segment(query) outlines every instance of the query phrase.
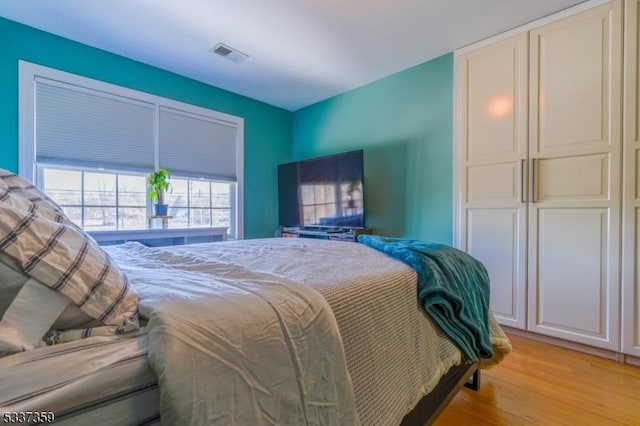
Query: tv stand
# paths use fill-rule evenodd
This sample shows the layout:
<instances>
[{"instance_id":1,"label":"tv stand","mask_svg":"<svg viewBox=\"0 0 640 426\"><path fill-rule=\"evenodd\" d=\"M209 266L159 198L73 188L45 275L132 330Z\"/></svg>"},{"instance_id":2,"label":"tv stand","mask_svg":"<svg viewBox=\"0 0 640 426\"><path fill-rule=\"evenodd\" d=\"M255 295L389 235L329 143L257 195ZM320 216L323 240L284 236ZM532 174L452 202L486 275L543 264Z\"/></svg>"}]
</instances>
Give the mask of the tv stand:
<instances>
[{"instance_id":1,"label":"tv stand","mask_svg":"<svg viewBox=\"0 0 640 426\"><path fill-rule=\"evenodd\" d=\"M342 241L347 241L356 242L359 234L372 234L372 228L339 227L303 226L299 227L291 226L281 226L278 233L278 236L286 238L312 238Z\"/></svg>"}]
</instances>

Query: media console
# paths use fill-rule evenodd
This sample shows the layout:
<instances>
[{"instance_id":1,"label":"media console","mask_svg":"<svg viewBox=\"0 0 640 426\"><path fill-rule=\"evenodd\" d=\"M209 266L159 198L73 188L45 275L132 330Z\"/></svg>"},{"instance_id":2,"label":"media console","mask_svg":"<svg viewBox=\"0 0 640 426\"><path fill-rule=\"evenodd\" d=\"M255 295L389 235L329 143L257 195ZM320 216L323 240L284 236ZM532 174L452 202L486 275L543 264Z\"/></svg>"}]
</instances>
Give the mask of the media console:
<instances>
[{"instance_id":1,"label":"media console","mask_svg":"<svg viewBox=\"0 0 640 426\"><path fill-rule=\"evenodd\" d=\"M287 238L312 238L332 240L343 241L349 241L353 242L357 240L358 235L363 234L372 234L372 228L336 227L296 227L282 226L279 230L279 236Z\"/></svg>"}]
</instances>

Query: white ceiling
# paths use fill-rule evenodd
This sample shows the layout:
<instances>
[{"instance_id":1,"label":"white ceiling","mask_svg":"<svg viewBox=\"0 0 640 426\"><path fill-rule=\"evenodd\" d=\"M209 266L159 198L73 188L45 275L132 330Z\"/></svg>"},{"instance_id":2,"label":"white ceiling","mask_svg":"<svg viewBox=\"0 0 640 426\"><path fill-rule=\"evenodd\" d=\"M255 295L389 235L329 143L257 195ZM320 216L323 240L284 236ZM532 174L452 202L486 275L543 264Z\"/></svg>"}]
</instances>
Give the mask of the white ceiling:
<instances>
[{"instance_id":1,"label":"white ceiling","mask_svg":"<svg viewBox=\"0 0 640 426\"><path fill-rule=\"evenodd\" d=\"M158 67L252 98L293 111L426 61L466 45L584 1L582 0L109 0L1 0L0 16ZM251 56L246 60L236 64L208 51L220 41Z\"/></svg>"}]
</instances>

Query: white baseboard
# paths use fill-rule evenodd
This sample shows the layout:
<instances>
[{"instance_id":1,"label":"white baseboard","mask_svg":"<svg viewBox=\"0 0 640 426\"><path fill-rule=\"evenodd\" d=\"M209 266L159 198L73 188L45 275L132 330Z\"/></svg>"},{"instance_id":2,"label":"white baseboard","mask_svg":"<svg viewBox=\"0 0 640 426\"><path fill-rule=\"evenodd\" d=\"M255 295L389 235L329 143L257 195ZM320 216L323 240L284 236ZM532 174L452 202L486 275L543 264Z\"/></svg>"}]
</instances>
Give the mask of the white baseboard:
<instances>
[{"instance_id":1,"label":"white baseboard","mask_svg":"<svg viewBox=\"0 0 640 426\"><path fill-rule=\"evenodd\" d=\"M568 341L553 337L542 335L528 331L513 328L506 326L501 326L507 335L511 335L525 338L580 352L619 362L636 366L640 366L640 358L617 352Z\"/></svg>"}]
</instances>

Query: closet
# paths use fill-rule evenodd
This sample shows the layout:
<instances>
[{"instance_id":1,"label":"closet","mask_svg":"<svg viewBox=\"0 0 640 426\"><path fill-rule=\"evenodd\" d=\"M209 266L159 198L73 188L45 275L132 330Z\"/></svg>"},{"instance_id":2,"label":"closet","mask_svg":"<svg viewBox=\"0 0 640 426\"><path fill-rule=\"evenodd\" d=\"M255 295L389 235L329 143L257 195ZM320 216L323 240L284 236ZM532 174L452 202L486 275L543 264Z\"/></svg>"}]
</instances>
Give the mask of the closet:
<instances>
[{"instance_id":1,"label":"closet","mask_svg":"<svg viewBox=\"0 0 640 426\"><path fill-rule=\"evenodd\" d=\"M612 2L594 1L580 5L577 13L545 18L544 22L470 47L456 55L456 245L484 262L490 274L492 307L499 322L504 325L615 351L620 351L620 323L622 207L623 2L617 0ZM640 350L640 341L636 315L626 326L634 329L635 337L627 343ZM638 309L637 285L625 290L636 295L635 301L627 303L624 309ZM633 208L626 206L625 217L639 218L637 201ZM636 268L627 265L625 274L636 274ZM638 246L636 240L624 244ZM638 152L637 141L632 155Z\"/></svg>"},{"instance_id":2,"label":"closet","mask_svg":"<svg viewBox=\"0 0 640 426\"><path fill-rule=\"evenodd\" d=\"M625 5L624 70L623 144L624 148L623 208L622 305L622 351L627 354L640 357L640 165L640 66L640 0L627 0Z\"/></svg>"}]
</instances>

